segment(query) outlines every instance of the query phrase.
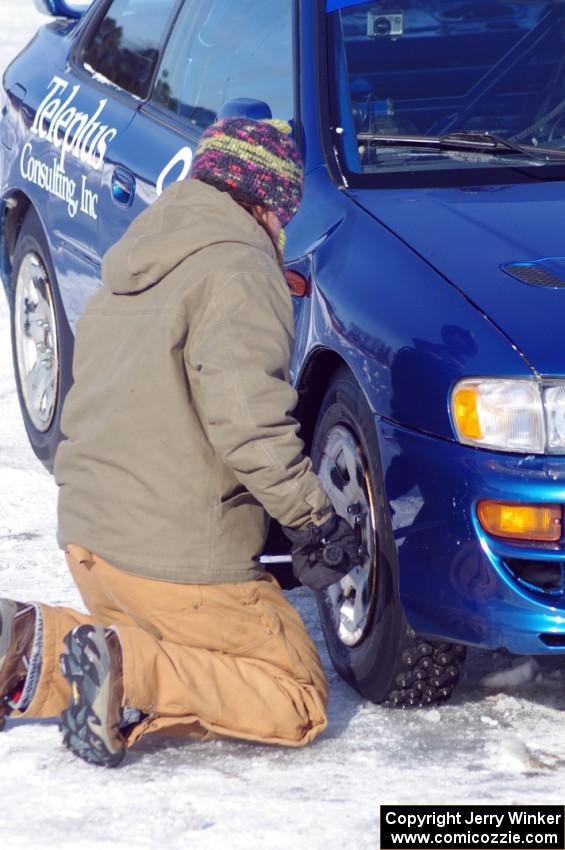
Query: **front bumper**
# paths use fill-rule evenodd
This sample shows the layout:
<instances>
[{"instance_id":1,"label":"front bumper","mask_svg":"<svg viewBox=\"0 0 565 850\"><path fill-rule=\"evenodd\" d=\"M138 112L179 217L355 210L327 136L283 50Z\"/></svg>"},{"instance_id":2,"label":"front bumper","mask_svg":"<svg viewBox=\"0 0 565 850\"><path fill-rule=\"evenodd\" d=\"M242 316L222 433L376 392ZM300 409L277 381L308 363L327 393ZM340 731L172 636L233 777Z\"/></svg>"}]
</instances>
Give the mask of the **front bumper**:
<instances>
[{"instance_id":1,"label":"front bumper","mask_svg":"<svg viewBox=\"0 0 565 850\"><path fill-rule=\"evenodd\" d=\"M531 544L501 541L486 535L478 523L475 504L481 499L534 503L565 503L565 457L518 456L476 449L409 430L377 418L386 490L397 549L400 595L408 620L417 633L486 648L504 648L517 654L565 653L565 538L554 544ZM548 590L522 577L541 560L557 578Z\"/></svg>"}]
</instances>

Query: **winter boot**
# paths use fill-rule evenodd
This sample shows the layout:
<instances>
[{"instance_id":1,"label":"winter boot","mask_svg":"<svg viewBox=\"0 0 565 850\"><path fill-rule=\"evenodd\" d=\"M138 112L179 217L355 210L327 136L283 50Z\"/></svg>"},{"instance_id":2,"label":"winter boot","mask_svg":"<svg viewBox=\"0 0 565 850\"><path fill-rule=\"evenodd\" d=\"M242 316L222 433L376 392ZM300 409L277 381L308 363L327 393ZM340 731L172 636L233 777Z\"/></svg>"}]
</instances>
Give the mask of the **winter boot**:
<instances>
[{"instance_id":1,"label":"winter boot","mask_svg":"<svg viewBox=\"0 0 565 850\"><path fill-rule=\"evenodd\" d=\"M41 645L36 646L36 606L0 598L0 730L5 725L5 717L15 709L27 707L39 678ZM34 648L37 649L38 660L35 680L32 687L26 687L26 681Z\"/></svg>"},{"instance_id":2,"label":"winter boot","mask_svg":"<svg viewBox=\"0 0 565 850\"><path fill-rule=\"evenodd\" d=\"M115 768L125 756L125 739L119 731L123 693L122 658L119 640L114 630L90 625L83 625L76 628L64 638L65 649L61 657L61 669L71 688L71 701L62 716L63 743L76 755L93 764Z\"/></svg>"}]
</instances>

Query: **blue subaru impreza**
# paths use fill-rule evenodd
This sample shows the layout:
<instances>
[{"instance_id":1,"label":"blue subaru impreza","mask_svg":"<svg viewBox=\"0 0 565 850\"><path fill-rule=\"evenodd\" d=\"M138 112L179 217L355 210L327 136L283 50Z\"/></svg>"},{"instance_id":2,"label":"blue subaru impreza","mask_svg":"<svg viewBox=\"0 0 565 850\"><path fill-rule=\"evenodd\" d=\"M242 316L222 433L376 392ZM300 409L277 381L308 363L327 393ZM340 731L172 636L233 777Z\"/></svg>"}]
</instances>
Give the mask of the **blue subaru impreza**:
<instances>
[{"instance_id":1,"label":"blue subaru impreza","mask_svg":"<svg viewBox=\"0 0 565 850\"><path fill-rule=\"evenodd\" d=\"M297 321L293 374L300 396L299 417L306 446L339 512L361 529L364 562L317 600L328 647L337 670L364 696L387 705L420 705L447 698L459 678L466 645L537 654L565 653L565 341L565 0L369 0L96 0L85 10L67 0L35 0L52 19L5 72L0 105L1 274L11 307L15 373L25 426L36 454L49 466L58 443L61 406L72 379L73 326L90 294L99 286L101 257L137 214L173 181L187 178L198 137L219 115L290 118L306 164L304 204L289 228L286 261ZM276 533L268 550L276 561Z\"/></svg>"}]
</instances>

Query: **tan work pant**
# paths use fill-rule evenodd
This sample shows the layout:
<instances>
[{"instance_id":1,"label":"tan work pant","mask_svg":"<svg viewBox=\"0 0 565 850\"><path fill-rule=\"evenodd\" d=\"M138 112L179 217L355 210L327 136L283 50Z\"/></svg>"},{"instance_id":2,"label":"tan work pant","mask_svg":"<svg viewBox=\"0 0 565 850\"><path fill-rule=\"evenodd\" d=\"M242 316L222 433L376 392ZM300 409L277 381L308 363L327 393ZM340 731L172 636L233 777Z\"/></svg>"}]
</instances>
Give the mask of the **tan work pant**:
<instances>
[{"instance_id":1,"label":"tan work pant","mask_svg":"<svg viewBox=\"0 0 565 850\"><path fill-rule=\"evenodd\" d=\"M91 617L67 608L41 605L44 628L43 665L37 691L28 709L19 717L57 717L69 703L70 689L59 668L64 636L78 624L116 625L123 653L124 705L139 709L148 716L130 733L129 746L147 731L201 738L224 736L299 747L313 740L326 727L327 685L317 652L297 611L289 604L275 579L267 573L261 580L237 584L189 585L168 583L127 574L79 546L69 546L66 560Z\"/></svg>"}]
</instances>

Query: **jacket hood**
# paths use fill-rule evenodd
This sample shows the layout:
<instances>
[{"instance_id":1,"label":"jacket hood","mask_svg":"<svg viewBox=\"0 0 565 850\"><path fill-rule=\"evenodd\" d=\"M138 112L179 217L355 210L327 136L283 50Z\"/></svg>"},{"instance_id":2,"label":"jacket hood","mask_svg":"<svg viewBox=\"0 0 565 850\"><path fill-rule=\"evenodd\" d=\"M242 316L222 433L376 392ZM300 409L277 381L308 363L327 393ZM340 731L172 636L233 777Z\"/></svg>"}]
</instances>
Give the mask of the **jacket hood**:
<instances>
[{"instance_id":1,"label":"jacket hood","mask_svg":"<svg viewBox=\"0 0 565 850\"><path fill-rule=\"evenodd\" d=\"M193 179L172 184L148 209L133 222L124 235L105 255L102 268L103 281L114 294L130 295L142 292L158 283L188 257L214 244L229 243L241 243L270 255L277 261L276 250L267 234L251 215L234 201L229 194L221 192L209 185Z\"/></svg>"}]
</instances>

